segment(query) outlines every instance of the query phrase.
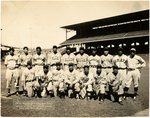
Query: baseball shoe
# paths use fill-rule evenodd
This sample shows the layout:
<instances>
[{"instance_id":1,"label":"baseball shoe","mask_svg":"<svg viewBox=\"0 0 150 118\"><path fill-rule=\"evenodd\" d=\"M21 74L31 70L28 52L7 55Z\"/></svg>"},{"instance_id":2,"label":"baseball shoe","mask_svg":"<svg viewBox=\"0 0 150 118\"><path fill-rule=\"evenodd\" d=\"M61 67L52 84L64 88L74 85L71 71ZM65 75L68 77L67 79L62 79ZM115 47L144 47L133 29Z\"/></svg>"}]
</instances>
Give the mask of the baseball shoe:
<instances>
[{"instance_id":1,"label":"baseball shoe","mask_svg":"<svg viewBox=\"0 0 150 118\"><path fill-rule=\"evenodd\" d=\"M137 98L137 96L134 96L133 98L134 102Z\"/></svg>"},{"instance_id":2,"label":"baseball shoe","mask_svg":"<svg viewBox=\"0 0 150 118\"><path fill-rule=\"evenodd\" d=\"M6 97L10 97L12 95L9 93L7 93Z\"/></svg>"},{"instance_id":3,"label":"baseball shoe","mask_svg":"<svg viewBox=\"0 0 150 118\"><path fill-rule=\"evenodd\" d=\"M121 105L123 105L123 102L122 97L119 97L118 103Z\"/></svg>"},{"instance_id":4,"label":"baseball shoe","mask_svg":"<svg viewBox=\"0 0 150 118\"><path fill-rule=\"evenodd\" d=\"M105 102L103 101L105 100L101 99L99 104L101 104Z\"/></svg>"},{"instance_id":5,"label":"baseball shoe","mask_svg":"<svg viewBox=\"0 0 150 118\"><path fill-rule=\"evenodd\" d=\"M125 96L124 95L123 99L126 100L129 98Z\"/></svg>"},{"instance_id":6,"label":"baseball shoe","mask_svg":"<svg viewBox=\"0 0 150 118\"><path fill-rule=\"evenodd\" d=\"M16 91L15 95L16 93L16 96L19 96L20 95L18 91Z\"/></svg>"}]
</instances>

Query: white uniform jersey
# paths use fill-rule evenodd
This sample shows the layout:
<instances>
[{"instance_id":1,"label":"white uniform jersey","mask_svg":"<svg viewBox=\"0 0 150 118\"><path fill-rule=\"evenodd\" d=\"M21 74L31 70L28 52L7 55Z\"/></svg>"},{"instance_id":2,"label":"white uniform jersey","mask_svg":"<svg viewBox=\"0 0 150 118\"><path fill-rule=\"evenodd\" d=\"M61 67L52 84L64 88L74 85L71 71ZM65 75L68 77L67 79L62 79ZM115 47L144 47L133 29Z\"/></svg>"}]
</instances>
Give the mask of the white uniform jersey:
<instances>
[{"instance_id":1,"label":"white uniform jersey","mask_svg":"<svg viewBox=\"0 0 150 118\"><path fill-rule=\"evenodd\" d=\"M56 54L52 52L53 53L48 54L47 64L48 64L52 65L58 63L56 62L61 62L61 55L58 51Z\"/></svg>"},{"instance_id":2,"label":"white uniform jersey","mask_svg":"<svg viewBox=\"0 0 150 118\"><path fill-rule=\"evenodd\" d=\"M101 59L100 56L96 55L95 56L91 55L90 54L88 61L89 59L89 65L96 66L101 63Z\"/></svg>"},{"instance_id":3,"label":"white uniform jersey","mask_svg":"<svg viewBox=\"0 0 150 118\"><path fill-rule=\"evenodd\" d=\"M65 74L66 82L70 84L74 84L78 82L79 81L79 77L77 76L79 76L77 71L75 70L74 69L71 73L68 69L66 72L65 70Z\"/></svg>"},{"instance_id":4,"label":"white uniform jersey","mask_svg":"<svg viewBox=\"0 0 150 118\"><path fill-rule=\"evenodd\" d=\"M52 73L49 71L46 75L42 69L41 71L40 71L38 76L42 79L44 79L51 80L52 76Z\"/></svg>"},{"instance_id":5,"label":"white uniform jersey","mask_svg":"<svg viewBox=\"0 0 150 118\"><path fill-rule=\"evenodd\" d=\"M5 59L5 60L4 64L8 66L6 67L10 69L15 69L17 63L18 65L19 63L19 59L17 55L12 55L14 56L8 55L7 55Z\"/></svg>"},{"instance_id":6,"label":"white uniform jersey","mask_svg":"<svg viewBox=\"0 0 150 118\"><path fill-rule=\"evenodd\" d=\"M102 67L112 67L112 62L113 56L109 54L107 56L103 55L101 57L101 63Z\"/></svg>"},{"instance_id":7,"label":"white uniform jersey","mask_svg":"<svg viewBox=\"0 0 150 118\"><path fill-rule=\"evenodd\" d=\"M127 59L127 64L128 68L135 69L141 67L139 68L144 67L146 66L146 62L140 57L141 56L135 55L132 59L129 55Z\"/></svg>"},{"instance_id":8,"label":"white uniform jersey","mask_svg":"<svg viewBox=\"0 0 150 118\"><path fill-rule=\"evenodd\" d=\"M25 70L23 72L22 76L22 80L26 81L29 80L34 80L35 74L35 72L33 68L31 69L25 68Z\"/></svg>"},{"instance_id":9,"label":"white uniform jersey","mask_svg":"<svg viewBox=\"0 0 150 118\"><path fill-rule=\"evenodd\" d=\"M86 54L80 55L82 54L78 54L76 57L77 67L83 67L88 64L89 64L88 58L90 57Z\"/></svg>"},{"instance_id":10,"label":"white uniform jersey","mask_svg":"<svg viewBox=\"0 0 150 118\"><path fill-rule=\"evenodd\" d=\"M32 55L28 54L28 55L23 54L21 55L20 56L20 64L24 66L26 66L28 61L32 61Z\"/></svg>"},{"instance_id":11,"label":"white uniform jersey","mask_svg":"<svg viewBox=\"0 0 150 118\"><path fill-rule=\"evenodd\" d=\"M106 74L103 70L100 74L95 73L94 76L94 82L100 84L106 84L107 83L107 79Z\"/></svg>"},{"instance_id":12,"label":"white uniform jersey","mask_svg":"<svg viewBox=\"0 0 150 118\"><path fill-rule=\"evenodd\" d=\"M123 54L122 56L117 55L115 56L114 56L113 60L113 64L118 66L120 68L126 68L127 67L126 63L127 65L127 56Z\"/></svg>"},{"instance_id":13,"label":"white uniform jersey","mask_svg":"<svg viewBox=\"0 0 150 118\"><path fill-rule=\"evenodd\" d=\"M45 64L45 55L44 54L40 54L40 55L35 54L33 57L33 64L37 65L41 65Z\"/></svg>"},{"instance_id":14,"label":"white uniform jersey","mask_svg":"<svg viewBox=\"0 0 150 118\"><path fill-rule=\"evenodd\" d=\"M60 82L64 80L65 80L64 73L64 71L60 69L61 70L56 70L58 69L52 71L52 81L60 81Z\"/></svg>"},{"instance_id":15,"label":"white uniform jersey","mask_svg":"<svg viewBox=\"0 0 150 118\"><path fill-rule=\"evenodd\" d=\"M76 59L74 54L72 52L70 55L66 54L63 55L61 59L61 62L64 64L69 65L67 64L72 63L76 64Z\"/></svg>"},{"instance_id":16,"label":"white uniform jersey","mask_svg":"<svg viewBox=\"0 0 150 118\"><path fill-rule=\"evenodd\" d=\"M80 75L80 82L84 84L87 84L88 85L93 83L94 82L94 78L93 73L90 73L87 75L86 76L84 72L81 72Z\"/></svg>"}]
</instances>

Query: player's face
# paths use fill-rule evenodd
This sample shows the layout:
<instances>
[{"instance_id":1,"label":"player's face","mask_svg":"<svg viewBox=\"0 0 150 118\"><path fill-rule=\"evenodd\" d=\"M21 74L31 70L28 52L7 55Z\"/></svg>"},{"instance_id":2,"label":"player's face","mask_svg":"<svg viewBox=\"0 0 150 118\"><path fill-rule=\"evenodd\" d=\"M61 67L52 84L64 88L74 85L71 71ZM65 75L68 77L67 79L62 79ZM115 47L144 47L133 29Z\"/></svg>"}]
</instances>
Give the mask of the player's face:
<instances>
[{"instance_id":1,"label":"player's face","mask_svg":"<svg viewBox=\"0 0 150 118\"><path fill-rule=\"evenodd\" d=\"M136 52L135 51L131 51L130 55L133 57L135 56Z\"/></svg>"},{"instance_id":2,"label":"player's face","mask_svg":"<svg viewBox=\"0 0 150 118\"><path fill-rule=\"evenodd\" d=\"M41 54L41 50L39 49L36 50L37 54Z\"/></svg>"},{"instance_id":3,"label":"player's face","mask_svg":"<svg viewBox=\"0 0 150 118\"><path fill-rule=\"evenodd\" d=\"M26 54L28 54L28 49L26 47L24 50L25 55Z\"/></svg>"},{"instance_id":4,"label":"player's face","mask_svg":"<svg viewBox=\"0 0 150 118\"><path fill-rule=\"evenodd\" d=\"M121 49L119 52L118 50L118 54L120 57L123 53L123 51Z\"/></svg>"},{"instance_id":5,"label":"player's face","mask_svg":"<svg viewBox=\"0 0 150 118\"><path fill-rule=\"evenodd\" d=\"M117 74L118 73L118 69L113 69L113 73Z\"/></svg>"},{"instance_id":6,"label":"player's face","mask_svg":"<svg viewBox=\"0 0 150 118\"><path fill-rule=\"evenodd\" d=\"M104 55L108 55L109 51L105 50L104 53Z\"/></svg>"},{"instance_id":7,"label":"player's face","mask_svg":"<svg viewBox=\"0 0 150 118\"><path fill-rule=\"evenodd\" d=\"M53 52L56 53L57 52L57 48L53 48Z\"/></svg>"},{"instance_id":8,"label":"player's face","mask_svg":"<svg viewBox=\"0 0 150 118\"><path fill-rule=\"evenodd\" d=\"M93 50L92 53L94 55L96 55L96 50Z\"/></svg>"},{"instance_id":9,"label":"player's face","mask_svg":"<svg viewBox=\"0 0 150 118\"><path fill-rule=\"evenodd\" d=\"M70 50L66 50L66 53L69 54L70 54Z\"/></svg>"},{"instance_id":10,"label":"player's face","mask_svg":"<svg viewBox=\"0 0 150 118\"><path fill-rule=\"evenodd\" d=\"M69 71L73 71L74 67L73 66L69 66Z\"/></svg>"},{"instance_id":11,"label":"player's face","mask_svg":"<svg viewBox=\"0 0 150 118\"><path fill-rule=\"evenodd\" d=\"M57 70L60 70L61 68L60 64L59 66L58 64L56 67Z\"/></svg>"},{"instance_id":12,"label":"player's face","mask_svg":"<svg viewBox=\"0 0 150 118\"><path fill-rule=\"evenodd\" d=\"M14 51L12 50L10 50L10 55L14 55Z\"/></svg>"},{"instance_id":13,"label":"player's face","mask_svg":"<svg viewBox=\"0 0 150 118\"><path fill-rule=\"evenodd\" d=\"M84 50L80 50L80 54L84 54Z\"/></svg>"},{"instance_id":14,"label":"player's face","mask_svg":"<svg viewBox=\"0 0 150 118\"><path fill-rule=\"evenodd\" d=\"M89 68L85 67L87 68L84 68L84 73L87 74L89 73Z\"/></svg>"}]
</instances>

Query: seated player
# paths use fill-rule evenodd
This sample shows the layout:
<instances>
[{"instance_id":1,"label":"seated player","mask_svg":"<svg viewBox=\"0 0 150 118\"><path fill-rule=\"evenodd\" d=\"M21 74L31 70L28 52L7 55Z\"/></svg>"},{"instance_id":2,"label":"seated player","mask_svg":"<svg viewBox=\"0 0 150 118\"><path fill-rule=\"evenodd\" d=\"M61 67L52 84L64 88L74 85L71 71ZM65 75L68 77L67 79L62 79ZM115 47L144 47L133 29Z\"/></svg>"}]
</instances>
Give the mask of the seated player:
<instances>
[{"instance_id":1,"label":"seated player","mask_svg":"<svg viewBox=\"0 0 150 118\"><path fill-rule=\"evenodd\" d=\"M122 101L123 89L121 81L122 83L122 76L118 71L118 67L117 66L113 66L113 72L112 72L107 75L107 79L109 87L110 97L111 95L111 100L115 102L118 101L121 105L122 103Z\"/></svg>"},{"instance_id":2,"label":"seated player","mask_svg":"<svg viewBox=\"0 0 150 118\"><path fill-rule=\"evenodd\" d=\"M103 70L102 72L102 68L101 65L97 65L97 70L95 75L94 76L94 81L95 79L93 86L95 94L96 92L96 97L99 97L99 101L104 102L105 93L107 82L106 74Z\"/></svg>"},{"instance_id":3,"label":"seated player","mask_svg":"<svg viewBox=\"0 0 150 118\"><path fill-rule=\"evenodd\" d=\"M48 65L44 65L43 68L44 69L40 72L39 77L40 90L41 94L42 97L46 97L47 95L47 88L51 78L51 72L49 70L49 66Z\"/></svg>"},{"instance_id":4,"label":"seated player","mask_svg":"<svg viewBox=\"0 0 150 118\"><path fill-rule=\"evenodd\" d=\"M27 67L23 72L22 76L22 80L25 80L25 89L27 92L27 96L29 97L33 97L35 93L36 94L37 94L37 90L40 86L38 82L35 77L35 71L32 67L32 64L29 60L27 63Z\"/></svg>"},{"instance_id":5,"label":"seated player","mask_svg":"<svg viewBox=\"0 0 150 118\"><path fill-rule=\"evenodd\" d=\"M50 73L52 74L51 81L53 81L49 83L48 87L48 91L53 91L54 93L54 97L57 97L59 91L60 95L59 93L60 97L63 97L64 99L65 95L65 79L64 72L61 68L61 63L59 62L57 63L56 64L56 70L54 70Z\"/></svg>"},{"instance_id":6,"label":"seated player","mask_svg":"<svg viewBox=\"0 0 150 118\"><path fill-rule=\"evenodd\" d=\"M77 99L78 97L79 99L79 90L80 92L79 84L79 80L77 70L74 69L74 65L75 64L71 63L69 65L69 71L68 69L65 73L65 78L66 78L65 82L67 86L68 97L71 97L71 94L75 93Z\"/></svg>"},{"instance_id":7,"label":"seated player","mask_svg":"<svg viewBox=\"0 0 150 118\"><path fill-rule=\"evenodd\" d=\"M82 99L84 99L86 96L88 101L91 97L91 95L93 91L92 85L94 81L93 73L91 72L89 72L89 66L85 65L84 67L84 71L82 73L81 71L80 80L80 87L81 89L80 94Z\"/></svg>"}]
</instances>

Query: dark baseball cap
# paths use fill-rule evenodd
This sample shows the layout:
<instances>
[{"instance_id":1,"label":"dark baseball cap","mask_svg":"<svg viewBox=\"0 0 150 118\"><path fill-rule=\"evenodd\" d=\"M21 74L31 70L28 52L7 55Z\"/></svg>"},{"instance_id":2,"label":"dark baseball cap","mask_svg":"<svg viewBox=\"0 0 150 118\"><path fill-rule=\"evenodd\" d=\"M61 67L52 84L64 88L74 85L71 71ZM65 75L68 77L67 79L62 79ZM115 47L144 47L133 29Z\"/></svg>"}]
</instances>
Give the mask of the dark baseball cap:
<instances>
[{"instance_id":1,"label":"dark baseball cap","mask_svg":"<svg viewBox=\"0 0 150 118\"><path fill-rule=\"evenodd\" d=\"M101 65L97 65L97 69L99 68L103 68L102 67Z\"/></svg>"},{"instance_id":2,"label":"dark baseball cap","mask_svg":"<svg viewBox=\"0 0 150 118\"><path fill-rule=\"evenodd\" d=\"M84 68L89 68L89 65L85 65Z\"/></svg>"},{"instance_id":3,"label":"dark baseball cap","mask_svg":"<svg viewBox=\"0 0 150 118\"><path fill-rule=\"evenodd\" d=\"M80 50L84 50L84 47L80 47Z\"/></svg>"},{"instance_id":4,"label":"dark baseball cap","mask_svg":"<svg viewBox=\"0 0 150 118\"><path fill-rule=\"evenodd\" d=\"M69 63L68 66L74 66L74 63Z\"/></svg>"},{"instance_id":5,"label":"dark baseball cap","mask_svg":"<svg viewBox=\"0 0 150 118\"><path fill-rule=\"evenodd\" d=\"M108 47L106 47L105 46L104 51L109 51Z\"/></svg>"},{"instance_id":6,"label":"dark baseball cap","mask_svg":"<svg viewBox=\"0 0 150 118\"><path fill-rule=\"evenodd\" d=\"M111 68L116 69L118 69L118 67L119 66L115 65Z\"/></svg>"},{"instance_id":7,"label":"dark baseball cap","mask_svg":"<svg viewBox=\"0 0 150 118\"><path fill-rule=\"evenodd\" d=\"M54 44L53 48L57 48L56 44L55 46Z\"/></svg>"},{"instance_id":8,"label":"dark baseball cap","mask_svg":"<svg viewBox=\"0 0 150 118\"><path fill-rule=\"evenodd\" d=\"M10 50L8 51L14 51L14 48L12 47L8 49Z\"/></svg>"},{"instance_id":9,"label":"dark baseball cap","mask_svg":"<svg viewBox=\"0 0 150 118\"><path fill-rule=\"evenodd\" d=\"M120 47L119 46L118 51L123 51L123 49L124 48Z\"/></svg>"},{"instance_id":10,"label":"dark baseball cap","mask_svg":"<svg viewBox=\"0 0 150 118\"><path fill-rule=\"evenodd\" d=\"M46 63L43 67L44 68L49 69L49 67Z\"/></svg>"},{"instance_id":11,"label":"dark baseball cap","mask_svg":"<svg viewBox=\"0 0 150 118\"><path fill-rule=\"evenodd\" d=\"M66 47L66 50L71 50L71 48L70 47Z\"/></svg>"},{"instance_id":12,"label":"dark baseball cap","mask_svg":"<svg viewBox=\"0 0 150 118\"><path fill-rule=\"evenodd\" d=\"M59 62L58 62L57 61L56 66L59 66L63 64Z\"/></svg>"}]
</instances>

